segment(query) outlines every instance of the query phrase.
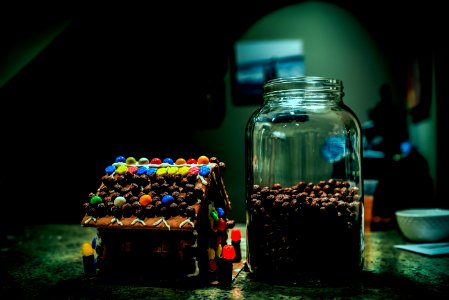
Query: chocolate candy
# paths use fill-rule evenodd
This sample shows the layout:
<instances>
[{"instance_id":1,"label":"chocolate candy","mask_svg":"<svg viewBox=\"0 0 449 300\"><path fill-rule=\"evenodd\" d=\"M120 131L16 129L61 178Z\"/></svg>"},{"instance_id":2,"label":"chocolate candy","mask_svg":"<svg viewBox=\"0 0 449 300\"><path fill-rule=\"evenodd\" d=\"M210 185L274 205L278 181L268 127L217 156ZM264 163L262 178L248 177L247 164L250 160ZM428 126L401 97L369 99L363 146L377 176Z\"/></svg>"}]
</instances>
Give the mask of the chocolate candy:
<instances>
[{"instance_id":1,"label":"chocolate candy","mask_svg":"<svg viewBox=\"0 0 449 300\"><path fill-rule=\"evenodd\" d=\"M357 269L362 261L362 248L361 233L362 228L360 197L358 187L351 187L348 181L320 180L316 183L310 182L306 183L302 181L290 187L284 187L276 183L270 187L254 185L248 200L249 221L248 226L248 238L250 249L251 267L268 276L294 276L301 272L330 271L345 269Z\"/></svg>"}]
</instances>

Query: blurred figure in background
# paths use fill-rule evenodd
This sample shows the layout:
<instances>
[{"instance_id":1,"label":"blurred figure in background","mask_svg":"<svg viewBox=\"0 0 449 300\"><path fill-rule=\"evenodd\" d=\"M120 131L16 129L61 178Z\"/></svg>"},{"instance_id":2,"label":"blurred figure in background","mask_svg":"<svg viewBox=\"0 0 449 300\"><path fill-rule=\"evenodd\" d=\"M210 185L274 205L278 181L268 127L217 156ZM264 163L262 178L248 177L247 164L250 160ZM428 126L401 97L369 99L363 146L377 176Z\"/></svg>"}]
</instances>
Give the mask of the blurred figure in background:
<instances>
[{"instance_id":1,"label":"blurred figure in background","mask_svg":"<svg viewBox=\"0 0 449 300\"><path fill-rule=\"evenodd\" d=\"M391 159L396 154L400 154L400 144L408 139L408 135L406 115L405 109L401 109L393 100L393 95L391 86L386 83L380 86L380 99L374 108L369 111L369 118L372 120L376 136L380 138L378 142L379 150L385 154L386 159Z\"/></svg>"},{"instance_id":2,"label":"blurred figure in background","mask_svg":"<svg viewBox=\"0 0 449 300\"><path fill-rule=\"evenodd\" d=\"M393 101L392 90L390 84L383 84L380 89L380 100L369 113L372 127L368 131L366 148L384 153L375 159L380 162L367 164L368 168L377 168L377 170L367 170L367 174L374 174L378 182L373 195L373 216L371 226L371 230L381 230L395 227L395 211L407 208L430 207L434 205L435 195L433 182L427 161L412 144L408 139L408 132L406 110Z\"/></svg>"}]
</instances>

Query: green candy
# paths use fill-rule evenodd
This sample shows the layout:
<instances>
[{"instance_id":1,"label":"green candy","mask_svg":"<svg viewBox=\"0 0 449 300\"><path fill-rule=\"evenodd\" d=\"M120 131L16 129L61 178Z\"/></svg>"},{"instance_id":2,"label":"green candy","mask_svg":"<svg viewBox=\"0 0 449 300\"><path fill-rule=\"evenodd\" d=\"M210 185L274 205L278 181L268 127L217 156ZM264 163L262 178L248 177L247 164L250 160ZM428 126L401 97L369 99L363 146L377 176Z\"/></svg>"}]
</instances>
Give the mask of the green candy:
<instances>
[{"instance_id":1,"label":"green candy","mask_svg":"<svg viewBox=\"0 0 449 300\"><path fill-rule=\"evenodd\" d=\"M103 201L101 197L97 195L93 196L92 197L90 200L90 204L92 205L100 203Z\"/></svg>"},{"instance_id":2,"label":"green candy","mask_svg":"<svg viewBox=\"0 0 449 300\"><path fill-rule=\"evenodd\" d=\"M135 158L133 157L128 157L126 160L126 164L131 165L135 165L137 162Z\"/></svg>"},{"instance_id":3,"label":"green candy","mask_svg":"<svg viewBox=\"0 0 449 300\"><path fill-rule=\"evenodd\" d=\"M211 214L214 220L217 221L219 220L219 217L216 211L212 211Z\"/></svg>"}]
</instances>

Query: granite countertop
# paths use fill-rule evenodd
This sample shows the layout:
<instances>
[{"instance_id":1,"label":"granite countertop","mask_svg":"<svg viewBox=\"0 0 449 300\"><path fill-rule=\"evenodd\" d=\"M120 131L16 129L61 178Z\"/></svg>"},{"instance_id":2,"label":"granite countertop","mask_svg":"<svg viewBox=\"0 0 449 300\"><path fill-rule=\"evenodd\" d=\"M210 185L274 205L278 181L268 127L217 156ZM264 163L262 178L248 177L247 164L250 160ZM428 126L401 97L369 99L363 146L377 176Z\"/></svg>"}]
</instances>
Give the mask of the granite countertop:
<instances>
[{"instance_id":1,"label":"granite countertop","mask_svg":"<svg viewBox=\"0 0 449 300\"><path fill-rule=\"evenodd\" d=\"M293 286L272 284L253 280L248 272L243 269L229 286L184 287L174 286L161 286L156 284L125 281L118 278L114 283L101 281L96 278L85 278L81 253L81 244L92 239L96 234L96 228L84 228L76 224L51 224L45 225L27 226L3 235L1 247L0 270L0 285L2 294L12 295L14 299L192 299L345 299L417 299L426 294L426 298L437 299L449 294L449 256L428 256L395 248L395 244L411 244L396 230L365 232L365 267L359 279L350 281L336 280L332 282L317 281L297 284ZM242 255L245 259L245 244L242 240ZM241 229L243 238L245 235L243 225L238 225Z\"/></svg>"}]
</instances>

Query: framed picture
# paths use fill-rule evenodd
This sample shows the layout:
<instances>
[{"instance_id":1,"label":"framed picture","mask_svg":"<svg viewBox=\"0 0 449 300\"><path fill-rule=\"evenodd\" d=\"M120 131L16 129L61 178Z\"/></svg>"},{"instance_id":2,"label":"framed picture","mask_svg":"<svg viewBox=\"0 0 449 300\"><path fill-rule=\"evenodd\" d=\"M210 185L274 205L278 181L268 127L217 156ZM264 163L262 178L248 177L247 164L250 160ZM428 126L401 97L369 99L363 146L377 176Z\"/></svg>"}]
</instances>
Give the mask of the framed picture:
<instances>
[{"instance_id":1,"label":"framed picture","mask_svg":"<svg viewBox=\"0 0 449 300\"><path fill-rule=\"evenodd\" d=\"M234 104L239 105L253 105L262 103L262 90L264 82L271 79L282 77L304 76L305 72L303 45L302 40L296 39L282 39L280 40L240 40L235 42L231 67L232 67L232 96Z\"/></svg>"}]
</instances>

